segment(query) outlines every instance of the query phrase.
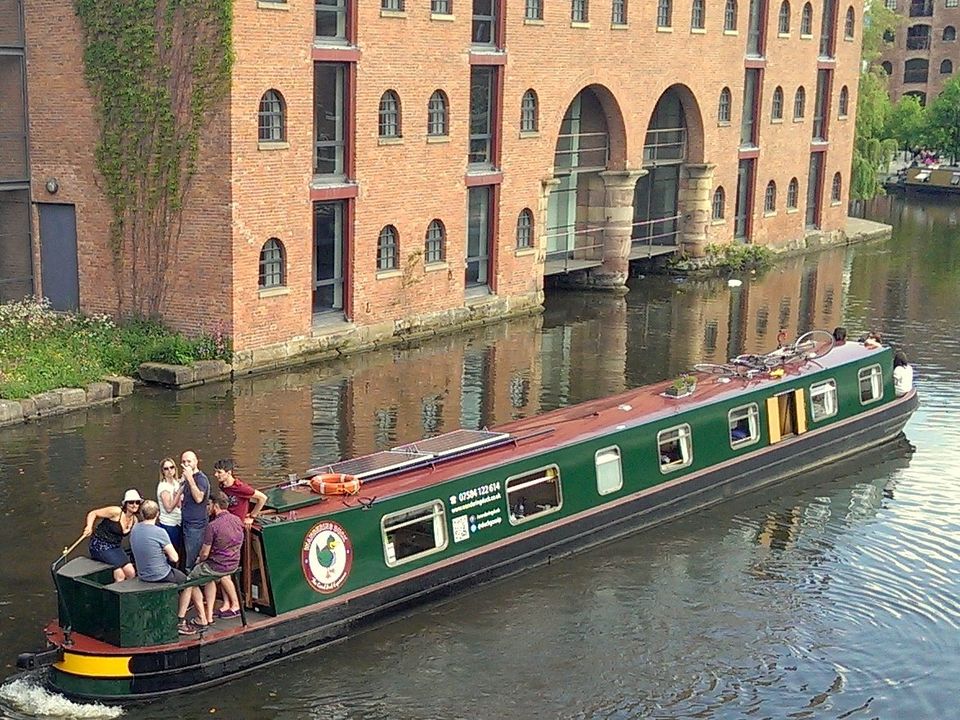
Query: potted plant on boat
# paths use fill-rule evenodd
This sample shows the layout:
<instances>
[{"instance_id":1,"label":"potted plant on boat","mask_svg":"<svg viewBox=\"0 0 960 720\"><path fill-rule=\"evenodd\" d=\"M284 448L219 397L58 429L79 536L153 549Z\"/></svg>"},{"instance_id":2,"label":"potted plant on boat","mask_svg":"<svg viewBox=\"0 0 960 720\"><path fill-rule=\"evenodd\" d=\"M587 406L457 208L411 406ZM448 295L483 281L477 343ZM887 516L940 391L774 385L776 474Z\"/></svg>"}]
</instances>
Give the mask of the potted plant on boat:
<instances>
[{"instance_id":1,"label":"potted plant on boat","mask_svg":"<svg viewBox=\"0 0 960 720\"><path fill-rule=\"evenodd\" d=\"M668 397L678 398L690 395L695 391L697 382L696 377L689 374L681 374L668 386L663 394Z\"/></svg>"}]
</instances>

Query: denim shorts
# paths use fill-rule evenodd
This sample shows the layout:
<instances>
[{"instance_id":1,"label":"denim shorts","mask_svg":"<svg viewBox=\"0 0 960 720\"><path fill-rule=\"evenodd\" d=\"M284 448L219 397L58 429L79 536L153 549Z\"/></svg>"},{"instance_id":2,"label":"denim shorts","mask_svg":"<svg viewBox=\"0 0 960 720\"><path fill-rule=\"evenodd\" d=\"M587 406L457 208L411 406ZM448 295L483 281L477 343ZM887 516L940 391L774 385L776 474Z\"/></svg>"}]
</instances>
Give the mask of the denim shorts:
<instances>
[{"instance_id":1,"label":"denim shorts","mask_svg":"<svg viewBox=\"0 0 960 720\"><path fill-rule=\"evenodd\" d=\"M91 558L108 564L113 568L120 568L132 562L126 552L119 546L109 544L98 538L94 538L90 540L89 549Z\"/></svg>"}]
</instances>

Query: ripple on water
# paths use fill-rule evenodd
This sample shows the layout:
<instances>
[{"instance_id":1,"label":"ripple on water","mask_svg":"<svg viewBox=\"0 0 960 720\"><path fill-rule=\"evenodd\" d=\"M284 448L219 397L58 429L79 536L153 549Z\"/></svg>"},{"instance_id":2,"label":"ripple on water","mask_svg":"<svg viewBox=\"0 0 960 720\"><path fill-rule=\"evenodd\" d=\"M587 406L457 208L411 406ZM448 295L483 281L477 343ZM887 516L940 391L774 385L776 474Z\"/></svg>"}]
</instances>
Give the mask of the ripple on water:
<instances>
[{"instance_id":1,"label":"ripple on water","mask_svg":"<svg viewBox=\"0 0 960 720\"><path fill-rule=\"evenodd\" d=\"M77 703L47 689L41 685L37 673L26 673L12 678L0 686L0 710L5 718L17 719L33 718L107 719L120 717L124 712L122 708L95 703Z\"/></svg>"}]
</instances>

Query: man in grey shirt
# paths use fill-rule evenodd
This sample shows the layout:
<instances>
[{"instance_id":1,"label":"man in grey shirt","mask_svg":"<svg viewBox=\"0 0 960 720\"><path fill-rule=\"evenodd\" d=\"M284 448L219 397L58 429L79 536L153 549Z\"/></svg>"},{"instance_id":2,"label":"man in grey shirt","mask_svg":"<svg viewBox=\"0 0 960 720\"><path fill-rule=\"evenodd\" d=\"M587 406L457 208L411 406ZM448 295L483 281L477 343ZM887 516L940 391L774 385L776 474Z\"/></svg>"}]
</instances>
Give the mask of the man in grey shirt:
<instances>
[{"instance_id":1,"label":"man in grey shirt","mask_svg":"<svg viewBox=\"0 0 960 720\"><path fill-rule=\"evenodd\" d=\"M130 542L139 578L145 582L168 582L178 584L184 583L187 579L185 574L170 564L179 561L179 556L165 530L158 526L159 505L150 499L142 503L141 509L142 521L136 524L130 535ZM198 629L206 626L202 594L198 587L189 587L181 591L178 612L178 633L185 635L197 634ZM200 621L191 624L186 621L186 614L192 601L198 610Z\"/></svg>"}]
</instances>

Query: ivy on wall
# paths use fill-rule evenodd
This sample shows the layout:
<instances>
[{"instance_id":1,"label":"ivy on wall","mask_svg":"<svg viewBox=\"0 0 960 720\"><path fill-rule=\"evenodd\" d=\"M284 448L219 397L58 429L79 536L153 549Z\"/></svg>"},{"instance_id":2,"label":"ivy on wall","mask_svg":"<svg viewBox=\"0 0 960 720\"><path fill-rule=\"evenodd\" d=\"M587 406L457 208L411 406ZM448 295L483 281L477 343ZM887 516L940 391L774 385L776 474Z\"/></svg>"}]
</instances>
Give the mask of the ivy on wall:
<instances>
[{"instance_id":1,"label":"ivy on wall","mask_svg":"<svg viewBox=\"0 0 960 720\"><path fill-rule=\"evenodd\" d=\"M168 289L168 273L174 262L182 227L182 212L197 166L201 133L215 108L229 90L232 65L232 0L75 0L84 35L84 74L96 101L100 133L94 158L111 211L110 238L121 314L158 317Z\"/></svg>"}]
</instances>

